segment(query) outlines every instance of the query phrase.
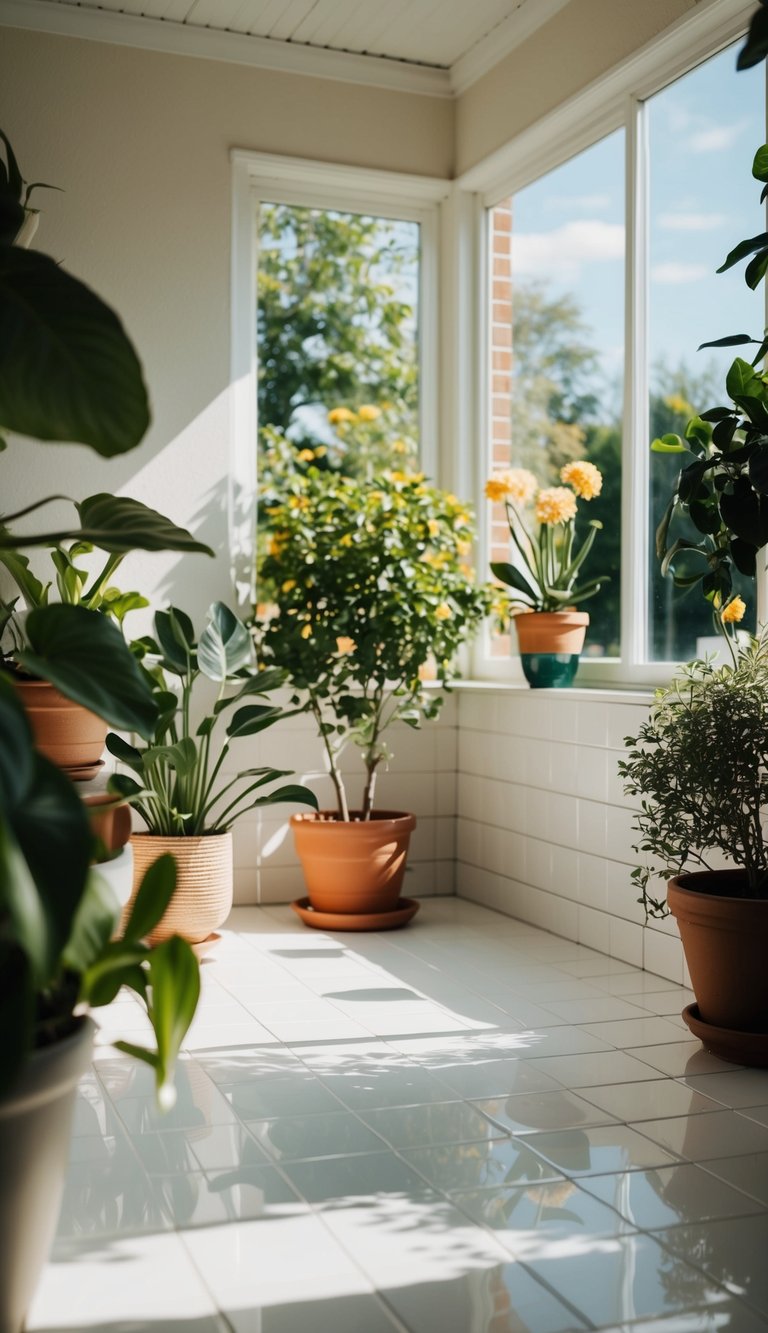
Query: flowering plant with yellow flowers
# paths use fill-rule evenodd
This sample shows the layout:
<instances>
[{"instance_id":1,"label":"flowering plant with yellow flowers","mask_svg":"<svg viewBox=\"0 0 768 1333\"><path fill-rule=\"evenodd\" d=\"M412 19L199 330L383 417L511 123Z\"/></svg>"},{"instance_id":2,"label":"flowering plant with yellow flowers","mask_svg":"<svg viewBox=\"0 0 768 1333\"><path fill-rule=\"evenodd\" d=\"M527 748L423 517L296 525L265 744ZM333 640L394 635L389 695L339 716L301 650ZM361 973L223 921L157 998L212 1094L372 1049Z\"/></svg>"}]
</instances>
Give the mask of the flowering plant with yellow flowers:
<instances>
[{"instance_id":1,"label":"flowering plant with yellow flowers","mask_svg":"<svg viewBox=\"0 0 768 1333\"><path fill-rule=\"evenodd\" d=\"M608 580L608 576L598 576L580 584L579 576L601 524L599 520L590 520L587 533L580 545L576 542L575 525L579 498L587 502L599 495L602 487L602 475L595 465L587 461L573 461L560 469L561 485L541 488L532 472L521 468L498 472L486 483L485 494L490 501L503 503L512 542L511 561L493 561L490 568L498 580L513 590L506 600L514 615L522 611L556 611L571 607L595 595ZM532 508L533 527L525 515Z\"/></svg>"},{"instance_id":2,"label":"flowering plant with yellow flowers","mask_svg":"<svg viewBox=\"0 0 768 1333\"><path fill-rule=\"evenodd\" d=\"M311 466L280 478L279 486L268 483L259 500L264 524L258 572L259 605L253 626L260 662L286 670L298 704L312 712L324 745L341 819L350 819L350 808L340 768L340 755L349 740L361 747L365 776L360 815L370 818L379 766L391 757L384 734L396 720L418 728L421 719L436 716L443 699L438 689L424 687L428 677L447 687L454 676L456 651L489 610L489 590L477 587L469 562L474 537L471 512L455 496L432 487L421 473L387 469L366 480Z\"/></svg>"}]
</instances>

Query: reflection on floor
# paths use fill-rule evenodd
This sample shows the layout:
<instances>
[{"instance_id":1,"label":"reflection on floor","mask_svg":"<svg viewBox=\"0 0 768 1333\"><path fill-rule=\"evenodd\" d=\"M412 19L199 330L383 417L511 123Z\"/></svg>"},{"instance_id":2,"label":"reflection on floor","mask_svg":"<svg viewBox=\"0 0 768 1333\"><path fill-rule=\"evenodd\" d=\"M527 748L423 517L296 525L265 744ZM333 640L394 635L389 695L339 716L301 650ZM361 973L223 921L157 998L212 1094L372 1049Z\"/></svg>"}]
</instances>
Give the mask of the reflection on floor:
<instances>
[{"instance_id":1,"label":"reflection on floor","mask_svg":"<svg viewBox=\"0 0 768 1333\"><path fill-rule=\"evenodd\" d=\"M120 999L106 1015L97 1059L79 1094L71 1166L56 1246L33 1309L29 1333L81 1330L182 1333L548 1333L589 1328L675 1333L709 1330L755 1333L768 1325L768 1072L738 1069L705 1054L678 1017L691 995L662 979L458 899L430 899L407 931L355 936L312 933L298 924L287 908L237 909L215 956L204 966L204 997L180 1071L178 1105L162 1119L154 1110L149 1070L134 1066L106 1043L116 1034L132 1041L142 1036L141 1015L131 999Z\"/></svg>"}]
</instances>

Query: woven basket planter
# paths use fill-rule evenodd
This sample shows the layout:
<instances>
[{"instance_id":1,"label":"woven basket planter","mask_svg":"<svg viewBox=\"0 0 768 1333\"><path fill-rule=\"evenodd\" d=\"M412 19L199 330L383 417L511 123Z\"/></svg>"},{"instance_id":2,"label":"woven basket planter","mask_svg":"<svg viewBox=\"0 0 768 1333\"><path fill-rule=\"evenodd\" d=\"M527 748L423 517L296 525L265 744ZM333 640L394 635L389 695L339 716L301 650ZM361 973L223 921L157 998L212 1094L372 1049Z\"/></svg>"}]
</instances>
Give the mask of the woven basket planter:
<instances>
[{"instance_id":1,"label":"woven basket planter","mask_svg":"<svg viewBox=\"0 0 768 1333\"><path fill-rule=\"evenodd\" d=\"M159 943L176 933L193 944L202 942L223 923L231 910L233 898L233 860L231 832L196 837L166 836L135 832L131 838L134 857L133 892L129 910L145 872L162 854L171 853L177 862L177 887L168 909L148 938L151 943Z\"/></svg>"}]
</instances>

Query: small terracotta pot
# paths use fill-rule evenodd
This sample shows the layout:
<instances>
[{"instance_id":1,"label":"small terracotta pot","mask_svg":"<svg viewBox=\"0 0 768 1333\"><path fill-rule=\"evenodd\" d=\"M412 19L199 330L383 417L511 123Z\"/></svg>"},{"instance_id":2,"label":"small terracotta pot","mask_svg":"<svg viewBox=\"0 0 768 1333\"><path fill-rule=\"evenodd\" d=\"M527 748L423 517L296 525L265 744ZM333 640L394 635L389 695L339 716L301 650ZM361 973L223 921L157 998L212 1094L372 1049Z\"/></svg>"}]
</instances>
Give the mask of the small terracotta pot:
<instances>
[{"instance_id":1,"label":"small terracotta pot","mask_svg":"<svg viewBox=\"0 0 768 1333\"><path fill-rule=\"evenodd\" d=\"M582 650L589 621L589 613L572 610L564 610L555 612L534 612L518 614L514 619L520 654L542 653L549 654L578 654Z\"/></svg>"},{"instance_id":2,"label":"small terracotta pot","mask_svg":"<svg viewBox=\"0 0 768 1333\"><path fill-rule=\"evenodd\" d=\"M233 899L233 868L232 831L194 837L157 835L146 833L134 833L131 837L134 860L133 892L127 910L129 912L145 872L162 855L169 852L175 857L177 865L177 887L168 909L148 938L151 943L159 943L176 933L193 944L202 942L223 923L231 910Z\"/></svg>"},{"instance_id":3,"label":"small terracotta pot","mask_svg":"<svg viewBox=\"0 0 768 1333\"><path fill-rule=\"evenodd\" d=\"M701 1020L716 1028L748 1033L768 1033L768 969L766 965L766 940L768 936L768 899L754 899L740 896L746 884L746 871L701 872L678 876L669 881L667 902L677 922Z\"/></svg>"},{"instance_id":4,"label":"small terracotta pot","mask_svg":"<svg viewBox=\"0 0 768 1333\"><path fill-rule=\"evenodd\" d=\"M93 835L98 838L107 852L112 853L125 846L131 836L132 822L130 809L123 798L106 792L84 794L83 801L88 809L89 821Z\"/></svg>"},{"instance_id":5,"label":"small terracotta pot","mask_svg":"<svg viewBox=\"0 0 768 1333\"><path fill-rule=\"evenodd\" d=\"M47 681L30 681L18 680L14 682L28 717L37 749L59 767L73 776L80 770L98 763L104 750L108 724L84 707L68 699Z\"/></svg>"},{"instance_id":6,"label":"small terracotta pot","mask_svg":"<svg viewBox=\"0 0 768 1333\"><path fill-rule=\"evenodd\" d=\"M362 821L359 812L352 812L351 821L340 820L334 811L293 814L290 821L311 905L318 911L342 914L379 914L395 910L400 897L411 833L417 825L413 814L388 811L374 812L370 820Z\"/></svg>"}]
</instances>

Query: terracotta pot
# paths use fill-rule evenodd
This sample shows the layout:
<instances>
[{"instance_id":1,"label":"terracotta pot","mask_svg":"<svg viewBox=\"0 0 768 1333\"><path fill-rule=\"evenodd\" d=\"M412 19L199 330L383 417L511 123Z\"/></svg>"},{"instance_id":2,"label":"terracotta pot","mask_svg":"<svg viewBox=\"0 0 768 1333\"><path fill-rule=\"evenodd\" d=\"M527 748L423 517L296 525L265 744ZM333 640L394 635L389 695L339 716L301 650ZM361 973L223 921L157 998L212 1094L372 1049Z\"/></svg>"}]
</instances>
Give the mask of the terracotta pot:
<instances>
[{"instance_id":1,"label":"terracotta pot","mask_svg":"<svg viewBox=\"0 0 768 1333\"><path fill-rule=\"evenodd\" d=\"M572 610L555 612L531 612L517 615L514 620L523 671L532 688L564 688L571 685L576 673L589 619L588 613Z\"/></svg>"},{"instance_id":2,"label":"terracotta pot","mask_svg":"<svg viewBox=\"0 0 768 1333\"><path fill-rule=\"evenodd\" d=\"M113 795L107 792L85 794L82 799L88 809L89 821L93 835L98 838L106 852L113 853L125 846L131 836L132 822L130 809L122 797Z\"/></svg>"},{"instance_id":3,"label":"terracotta pot","mask_svg":"<svg viewBox=\"0 0 768 1333\"><path fill-rule=\"evenodd\" d=\"M15 685L25 709L33 734L36 747L40 752L73 777L79 776L78 771L97 765L104 750L108 724L84 707L68 699L48 682L16 680Z\"/></svg>"},{"instance_id":4,"label":"terracotta pot","mask_svg":"<svg viewBox=\"0 0 768 1333\"><path fill-rule=\"evenodd\" d=\"M202 942L223 923L231 910L233 899L233 861L231 832L192 837L155 835L147 833L134 833L131 838L134 860L134 885L129 910L145 871L162 855L170 851L177 861L177 887L168 909L149 937L150 943L159 943L176 933L193 944Z\"/></svg>"},{"instance_id":5,"label":"terracotta pot","mask_svg":"<svg viewBox=\"0 0 768 1333\"><path fill-rule=\"evenodd\" d=\"M0 1330L4 1333L20 1333L43 1265L47 1257L55 1231L69 1156L73 1104L78 1080L89 1064L94 1026L90 1019L80 1019L74 1034L34 1054L8 1096L0 1100L0 1303Z\"/></svg>"},{"instance_id":6,"label":"terracotta pot","mask_svg":"<svg viewBox=\"0 0 768 1333\"><path fill-rule=\"evenodd\" d=\"M353 812L351 821L341 821L334 811L293 814L290 821L311 905L318 911L342 914L377 914L395 910L400 897L411 833L416 826L416 818L411 814L388 811L374 812L370 820L361 822L359 812Z\"/></svg>"},{"instance_id":7,"label":"terracotta pot","mask_svg":"<svg viewBox=\"0 0 768 1333\"><path fill-rule=\"evenodd\" d=\"M753 899L740 896L746 884L746 871L735 870L692 873L669 880L667 902L677 922L701 1020L717 1028L749 1033L768 1033L768 970L765 959L768 934L768 899Z\"/></svg>"}]
</instances>

